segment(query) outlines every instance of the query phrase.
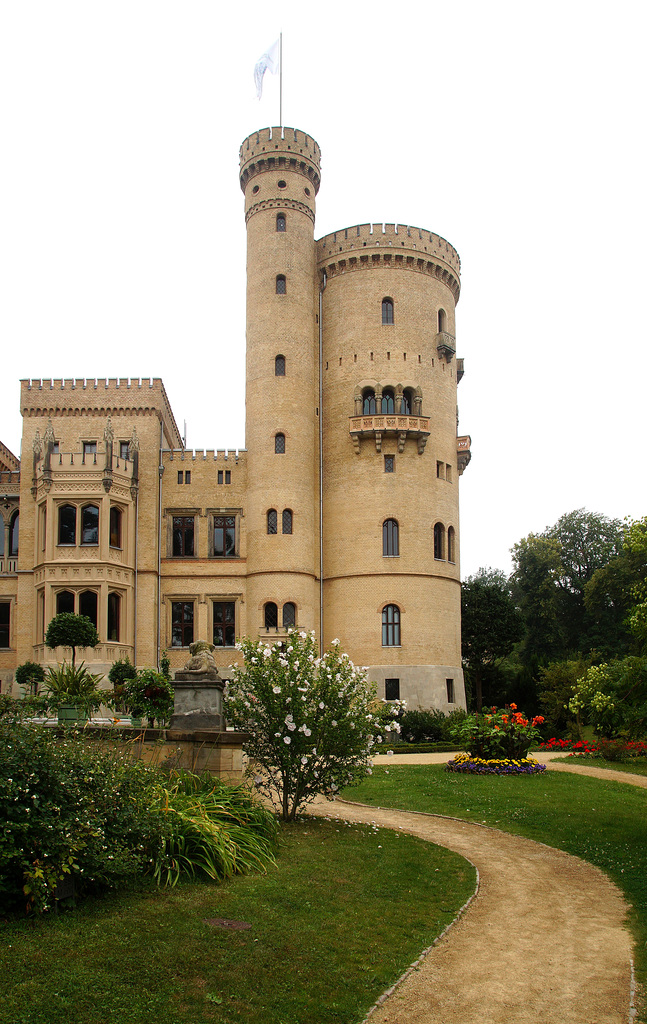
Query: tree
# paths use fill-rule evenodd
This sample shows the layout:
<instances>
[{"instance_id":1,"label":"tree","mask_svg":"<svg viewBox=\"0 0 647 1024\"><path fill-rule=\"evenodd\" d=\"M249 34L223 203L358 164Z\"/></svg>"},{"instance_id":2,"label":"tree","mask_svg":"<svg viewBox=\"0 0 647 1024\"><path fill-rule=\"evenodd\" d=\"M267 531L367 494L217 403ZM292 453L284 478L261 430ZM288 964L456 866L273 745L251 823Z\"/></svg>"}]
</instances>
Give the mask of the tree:
<instances>
[{"instance_id":1,"label":"tree","mask_svg":"<svg viewBox=\"0 0 647 1024\"><path fill-rule=\"evenodd\" d=\"M521 662L533 671L539 664L545 664L562 656L564 649L564 637L559 615L558 580L561 569L560 550L557 541L530 533L512 548L514 568L512 576L513 590L524 621L526 630L520 652Z\"/></svg>"},{"instance_id":2,"label":"tree","mask_svg":"<svg viewBox=\"0 0 647 1024\"><path fill-rule=\"evenodd\" d=\"M629 557L633 559L637 570L637 578L633 583L631 589L631 595L636 603L632 609L628 618L628 624L631 631L638 640L642 649L647 648L647 516L641 520L635 521L630 524L626 540L626 547Z\"/></svg>"},{"instance_id":3,"label":"tree","mask_svg":"<svg viewBox=\"0 0 647 1024\"><path fill-rule=\"evenodd\" d=\"M607 738L614 738L625 732L629 739L640 739L647 729L647 657L627 657L589 668L585 675L576 682L574 695L569 702L569 709L579 718L583 712L593 726L597 734Z\"/></svg>"},{"instance_id":4,"label":"tree","mask_svg":"<svg viewBox=\"0 0 647 1024\"><path fill-rule=\"evenodd\" d=\"M243 748L254 766L256 786L276 803L283 820L294 820L299 809L319 793L332 796L341 788L371 773L370 753L373 742L375 688L366 681L363 671L355 667L335 640L323 656L319 658L314 633L290 630L286 641L277 641L273 646L244 638L235 645L244 654L245 668L236 667L225 691L224 708L228 723L250 735Z\"/></svg>"},{"instance_id":5,"label":"tree","mask_svg":"<svg viewBox=\"0 0 647 1024\"><path fill-rule=\"evenodd\" d=\"M86 616L63 612L56 615L50 622L47 629L45 640L46 645L52 649L60 647L72 647L72 667L75 668L76 647L85 648L95 648L100 642L96 628L90 619Z\"/></svg>"},{"instance_id":6,"label":"tree","mask_svg":"<svg viewBox=\"0 0 647 1024\"><path fill-rule=\"evenodd\" d=\"M589 659L579 659L555 662L539 669L539 679L538 688L540 700L549 727L556 732L563 732L573 726L573 714L568 705L573 696L578 682L586 673L590 666ZM579 739L583 739L580 731Z\"/></svg>"},{"instance_id":7,"label":"tree","mask_svg":"<svg viewBox=\"0 0 647 1024\"><path fill-rule=\"evenodd\" d=\"M501 659L507 656L523 634L523 621L513 602L508 581L503 573L490 569L480 569L475 575L465 580L462 587L462 655L464 663L472 673L475 682L477 711L481 710L484 678L489 669Z\"/></svg>"}]
</instances>

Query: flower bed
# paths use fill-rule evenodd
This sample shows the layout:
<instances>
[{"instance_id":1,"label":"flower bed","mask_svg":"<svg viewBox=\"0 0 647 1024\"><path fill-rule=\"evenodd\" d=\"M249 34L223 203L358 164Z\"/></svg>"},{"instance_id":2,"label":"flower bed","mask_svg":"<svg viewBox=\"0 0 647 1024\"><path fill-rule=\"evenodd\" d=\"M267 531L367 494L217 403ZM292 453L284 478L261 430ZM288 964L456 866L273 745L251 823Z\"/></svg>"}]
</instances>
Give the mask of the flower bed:
<instances>
[{"instance_id":1,"label":"flower bed","mask_svg":"<svg viewBox=\"0 0 647 1024\"><path fill-rule=\"evenodd\" d=\"M619 739L615 740L581 741L573 741L569 739L558 739L554 737L541 744L540 749L563 752L566 756L575 757L579 755L588 755L596 757L601 757L607 760L613 760L621 758L631 758L647 756L647 742Z\"/></svg>"},{"instance_id":2,"label":"flower bed","mask_svg":"<svg viewBox=\"0 0 647 1024\"><path fill-rule=\"evenodd\" d=\"M529 757L517 759L496 759L486 760L463 753L446 763L446 771L483 775L489 774L500 775L526 775L539 773L546 770L546 766Z\"/></svg>"}]
</instances>

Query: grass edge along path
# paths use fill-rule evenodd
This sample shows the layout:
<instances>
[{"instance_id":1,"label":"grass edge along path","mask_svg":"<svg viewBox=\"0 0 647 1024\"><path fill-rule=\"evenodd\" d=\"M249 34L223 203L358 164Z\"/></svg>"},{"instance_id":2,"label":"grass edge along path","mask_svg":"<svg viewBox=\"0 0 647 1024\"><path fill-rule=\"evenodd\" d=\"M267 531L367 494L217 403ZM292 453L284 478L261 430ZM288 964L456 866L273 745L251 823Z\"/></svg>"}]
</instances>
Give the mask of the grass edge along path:
<instances>
[{"instance_id":1,"label":"grass edge along path","mask_svg":"<svg viewBox=\"0 0 647 1024\"><path fill-rule=\"evenodd\" d=\"M174 889L145 889L137 893L110 894L79 906L76 911L30 922L0 923L0 1021L4 1024L100 1024L121 1020L133 1024L207 1024L358 1024L371 1005L448 925L475 890L475 872L466 860L443 848L395 831L308 818L284 828L276 866L263 875L238 876L218 886L207 883L181 883ZM220 918L252 925L246 929L223 929L212 923Z\"/></svg>"},{"instance_id":2,"label":"grass edge along path","mask_svg":"<svg viewBox=\"0 0 647 1024\"><path fill-rule=\"evenodd\" d=\"M548 772L528 777L462 775L446 772L443 765L391 765L374 767L373 775L357 786L343 791L342 798L372 806L443 815L483 824L555 847L591 863L602 869L619 888L632 908L627 921L634 937L638 1011L636 1023L647 1024L647 830L647 795L644 790L628 784L562 771Z\"/></svg>"}]
</instances>

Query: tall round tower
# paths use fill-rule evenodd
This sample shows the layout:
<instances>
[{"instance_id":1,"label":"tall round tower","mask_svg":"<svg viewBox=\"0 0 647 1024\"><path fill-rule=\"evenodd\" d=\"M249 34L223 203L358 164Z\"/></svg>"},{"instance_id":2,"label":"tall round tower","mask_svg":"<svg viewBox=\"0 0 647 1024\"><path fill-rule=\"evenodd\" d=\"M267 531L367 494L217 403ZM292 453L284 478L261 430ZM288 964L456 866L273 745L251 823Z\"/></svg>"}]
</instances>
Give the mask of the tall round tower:
<instances>
[{"instance_id":1,"label":"tall round tower","mask_svg":"<svg viewBox=\"0 0 647 1024\"><path fill-rule=\"evenodd\" d=\"M458 477L464 461L457 453L456 408L455 307L459 294L460 260L454 248L437 234L404 225L360 225L338 231L317 241L318 268L323 282L323 459L324 643L337 636L356 663L367 665L382 697L407 699L412 706L434 706L446 711L464 702L460 636L460 581L458 551Z\"/></svg>"},{"instance_id":2,"label":"tall round tower","mask_svg":"<svg viewBox=\"0 0 647 1024\"><path fill-rule=\"evenodd\" d=\"M249 135L240 148L240 184L244 193L247 230L247 285L246 436L248 479L246 519L247 557L247 615L251 633L274 633L292 625L319 630L318 439L318 329L316 319L317 275L314 236L315 200L320 181L320 150L316 142L302 131L289 128L267 128Z\"/></svg>"}]
</instances>

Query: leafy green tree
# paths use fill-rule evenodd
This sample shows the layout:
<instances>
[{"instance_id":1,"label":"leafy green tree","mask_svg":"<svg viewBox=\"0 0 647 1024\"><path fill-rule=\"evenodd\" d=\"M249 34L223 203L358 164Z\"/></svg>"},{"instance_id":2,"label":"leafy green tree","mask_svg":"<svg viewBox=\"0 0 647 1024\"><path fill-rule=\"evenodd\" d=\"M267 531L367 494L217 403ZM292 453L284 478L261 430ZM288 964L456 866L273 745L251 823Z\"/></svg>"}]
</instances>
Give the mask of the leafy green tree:
<instances>
[{"instance_id":1,"label":"leafy green tree","mask_svg":"<svg viewBox=\"0 0 647 1024\"><path fill-rule=\"evenodd\" d=\"M629 557L634 559L634 563L637 568L637 578L633 583L631 589L631 595L635 602L628 618L628 624L631 631L638 640L642 649L647 649L647 516L641 520L635 521L630 524L626 540L626 549Z\"/></svg>"},{"instance_id":2,"label":"leafy green tree","mask_svg":"<svg viewBox=\"0 0 647 1024\"><path fill-rule=\"evenodd\" d=\"M569 703L575 693L577 682L586 674L591 662L587 659L578 659L554 662L539 669L539 680L538 687L540 703L545 714L547 726L558 734L574 728L574 716L569 707Z\"/></svg>"},{"instance_id":3,"label":"leafy green tree","mask_svg":"<svg viewBox=\"0 0 647 1024\"><path fill-rule=\"evenodd\" d=\"M507 656L523 634L523 621L513 601L509 584L504 574L495 570L482 568L474 575L465 580L462 587L462 658L474 680L477 712L481 710L483 699L483 683L497 662Z\"/></svg>"},{"instance_id":4,"label":"leafy green tree","mask_svg":"<svg viewBox=\"0 0 647 1024\"><path fill-rule=\"evenodd\" d=\"M96 628L90 619L86 616L63 612L56 615L49 623L45 638L46 645L51 649L58 647L72 647L72 666L75 666L76 647L85 648L95 648L100 642Z\"/></svg>"},{"instance_id":5,"label":"leafy green tree","mask_svg":"<svg viewBox=\"0 0 647 1024\"><path fill-rule=\"evenodd\" d=\"M15 673L15 681L19 687L24 687L26 692L30 694L37 695L39 684L43 682L45 675L43 666L31 661L27 661L16 668Z\"/></svg>"},{"instance_id":6,"label":"leafy green tree","mask_svg":"<svg viewBox=\"0 0 647 1024\"><path fill-rule=\"evenodd\" d=\"M558 582L561 566L559 545L557 541L541 536L530 534L512 547L514 570L512 575L513 591L525 624L525 635L519 651L522 663L534 670L540 665L561 657L564 651L565 642L563 626L560 620Z\"/></svg>"},{"instance_id":7,"label":"leafy green tree","mask_svg":"<svg viewBox=\"0 0 647 1024\"><path fill-rule=\"evenodd\" d=\"M647 657L629 657L615 660L598 666L593 666L577 681L574 694L569 703L570 710L579 717L583 714L592 724L597 734L607 738L613 738L625 734L630 739L641 739L647 731Z\"/></svg>"}]
</instances>

